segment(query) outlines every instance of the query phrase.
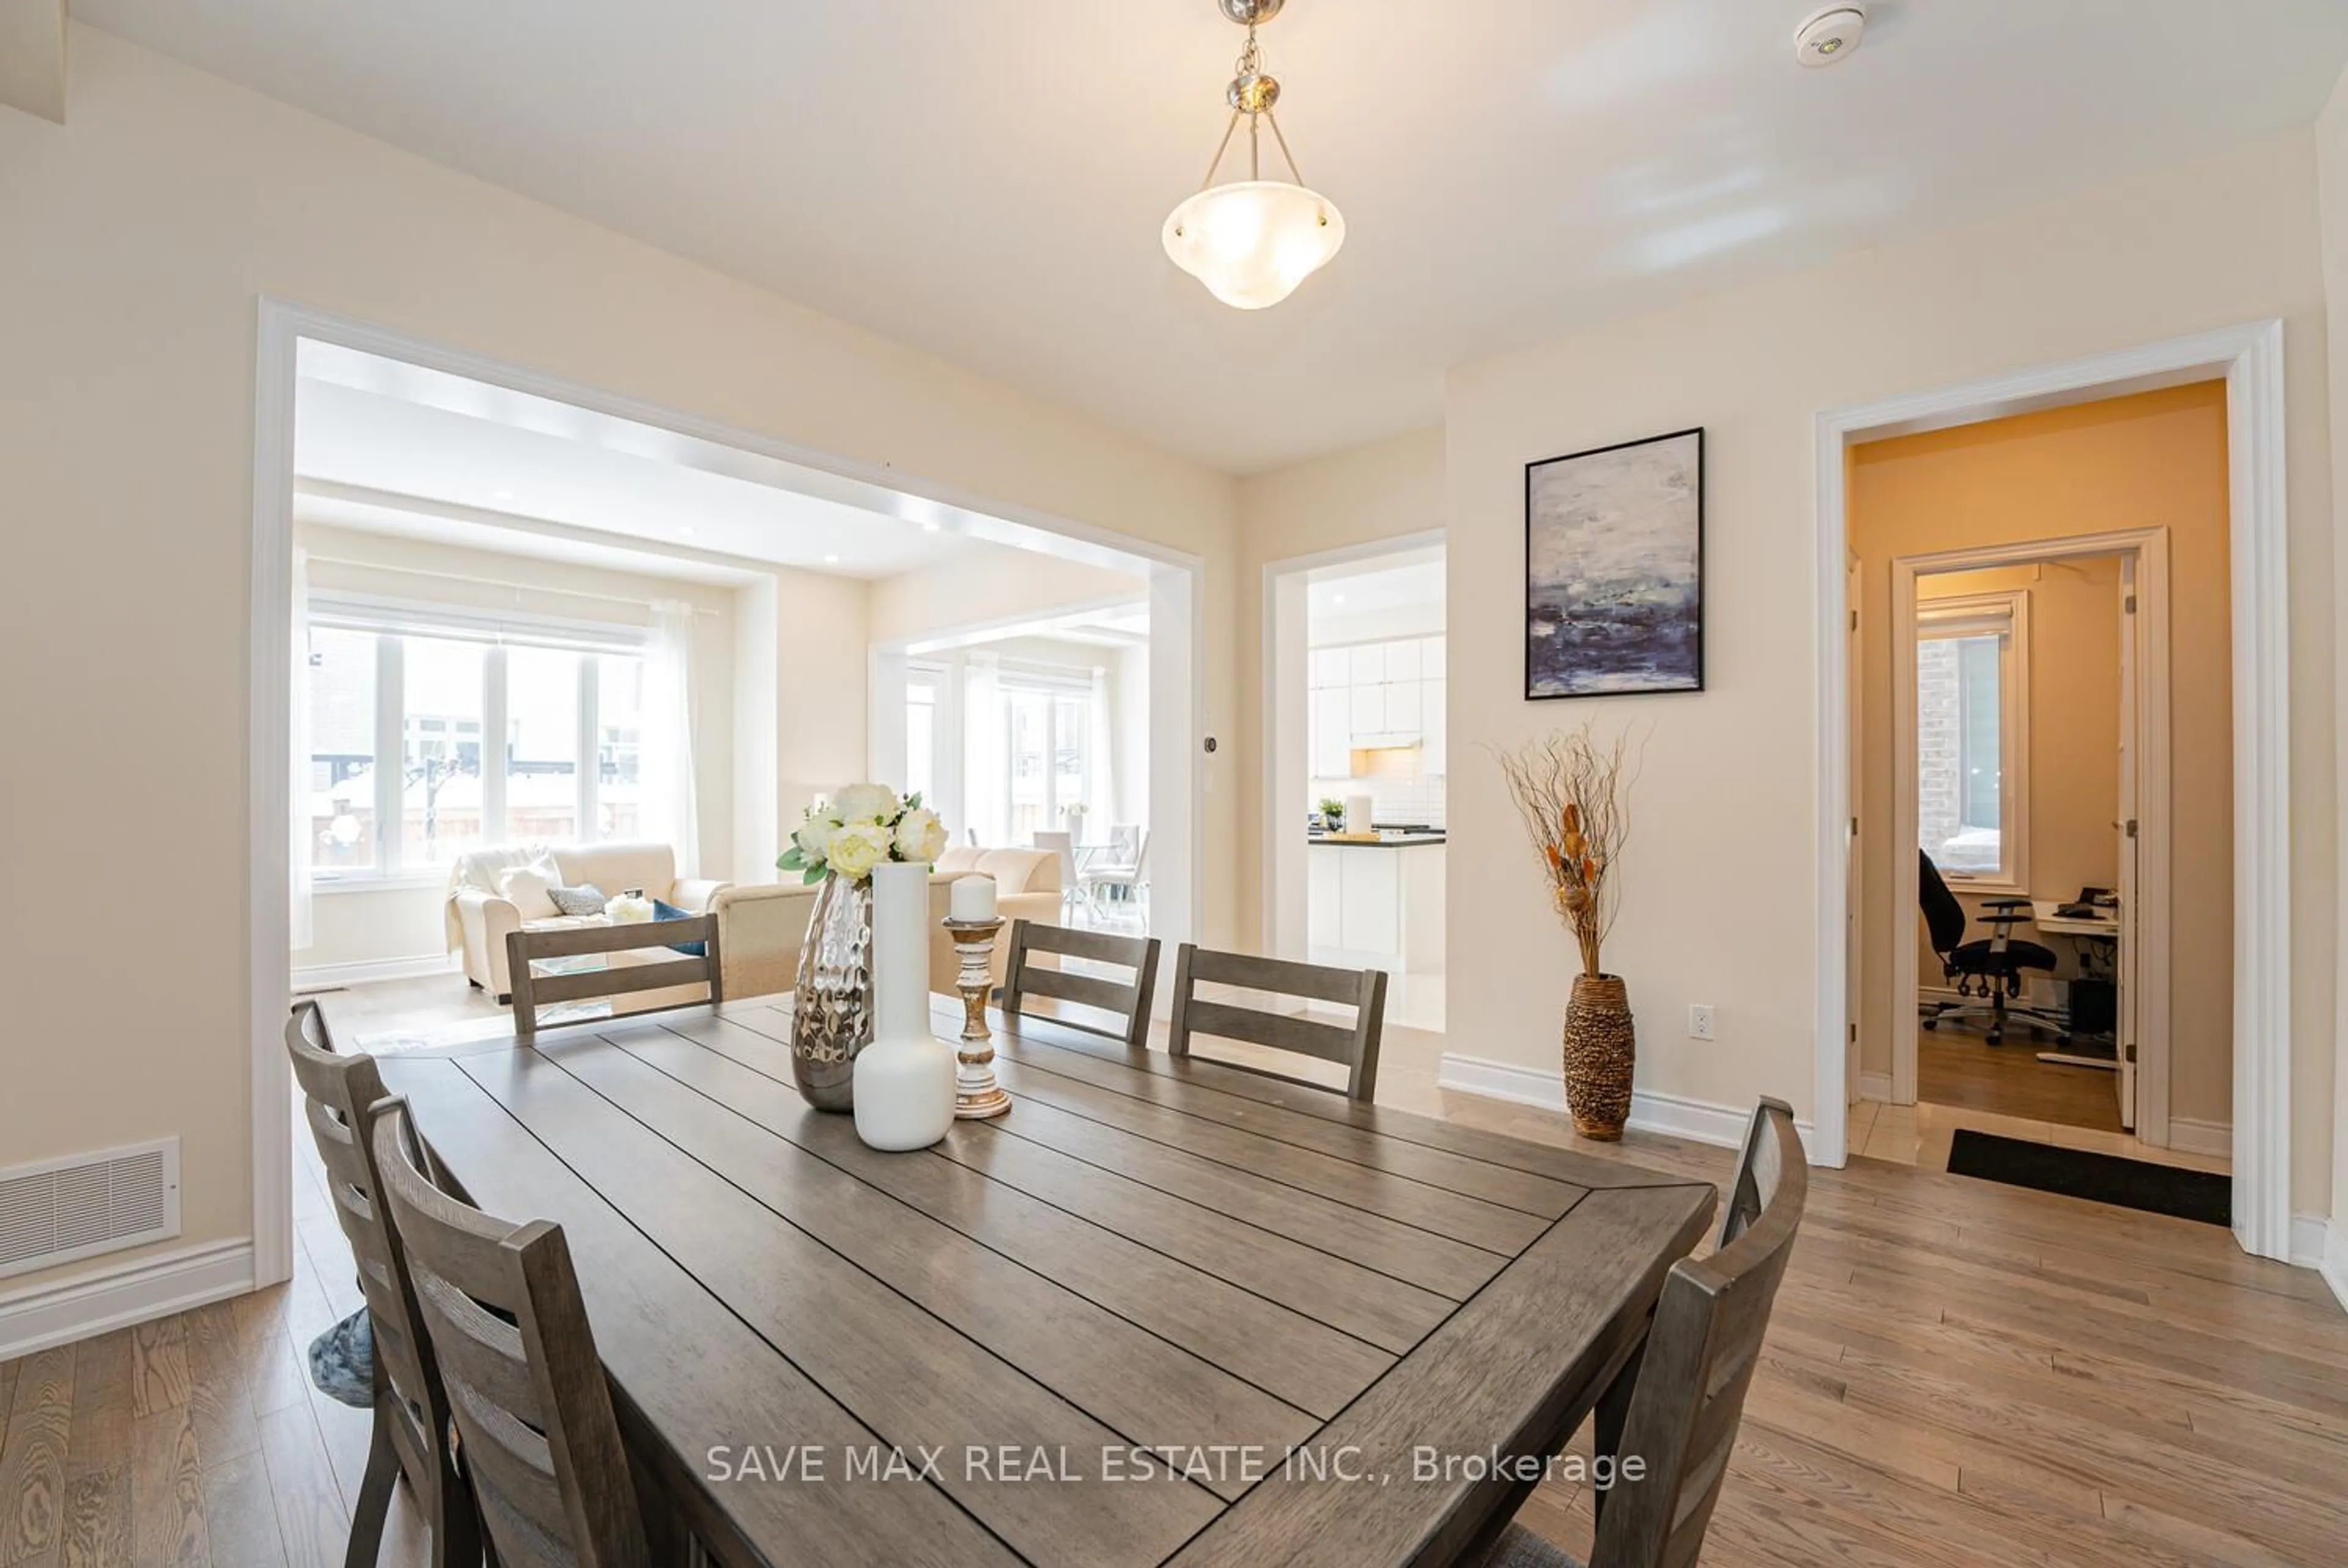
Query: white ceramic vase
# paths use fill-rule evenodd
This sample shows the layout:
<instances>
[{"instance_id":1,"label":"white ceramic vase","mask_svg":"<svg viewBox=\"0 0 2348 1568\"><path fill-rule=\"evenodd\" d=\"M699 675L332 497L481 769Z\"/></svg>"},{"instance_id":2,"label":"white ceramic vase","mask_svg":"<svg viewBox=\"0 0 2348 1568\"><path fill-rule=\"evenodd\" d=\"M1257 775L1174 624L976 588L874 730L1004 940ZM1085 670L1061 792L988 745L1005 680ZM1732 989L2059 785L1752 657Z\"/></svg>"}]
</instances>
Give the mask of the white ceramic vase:
<instances>
[{"instance_id":1,"label":"white ceramic vase","mask_svg":"<svg viewBox=\"0 0 2348 1568\"><path fill-rule=\"evenodd\" d=\"M934 1036L929 1020L928 928L930 867L927 864L888 862L872 872L874 1039L857 1054L853 1072L853 1109L857 1135L869 1146L882 1151L911 1151L928 1147L944 1137L954 1121L956 1060L953 1048Z\"/></svg>"}]
</instances>

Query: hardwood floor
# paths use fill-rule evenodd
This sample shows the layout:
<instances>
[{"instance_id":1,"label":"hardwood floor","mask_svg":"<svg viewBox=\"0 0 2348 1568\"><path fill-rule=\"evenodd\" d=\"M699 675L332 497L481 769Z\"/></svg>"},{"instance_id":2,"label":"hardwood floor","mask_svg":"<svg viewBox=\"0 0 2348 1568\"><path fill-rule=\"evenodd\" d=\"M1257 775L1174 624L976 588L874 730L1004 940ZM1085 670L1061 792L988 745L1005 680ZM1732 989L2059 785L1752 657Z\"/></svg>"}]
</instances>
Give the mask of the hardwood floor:
<instances>
[{"instance_id":1,"label":"hardwood floor","mask_svg":"<svg viewBox=\"0 0 2348 1568\"><path fill-rule=\"evenodd\" d=\"M2054 1039L2036 1040L2018 1025L2010 1030L2003 1045L1989 1046L1980 1032L1957 1023L1943 1023L1932 1031L1919 1030L1917 1099L1931 1103L1991 1112L2024 1121L2049 1122L2115 1132L2122 1131L2111 1073L2098 1070L2047 1063L2037 1061L2037 1050L2054 1048Z\"/></svg>"},{"instance_id":2,"label":"hardwood floor","mask_svg":"<svg viewBox=\"0 0 2348 1568\"><path fill-rule=\"evenodd\" d=\"M1704 1559L1709 1564L2338 1564L2348 1523L2348 1320L2314 1274L2247 1257L2218 1229L1859 1158L1845 1172L1815 1172L1803 1235L1779 1300ZM368 1419L314 1392L302 1357L310 1337L357 1305L349 1258L307 1156L297 1204L297 1276L287 1286L0 1366L0 1568L24 1563L304 1565L338 1563L367 1446ZM1561 1115L1436 1089L1437 1037L1390 1030L1380 1101L1719 1182L1733 1169L1731 1152L1635 1132L1615 1148L1574 1141ZM1552 1481L1529 1501L1522 1520L1579 1554L1590 1549L1590 1493ZM425 1563L428 1542L404 1488L396 1495L382 1562Z\"/></svg>"}]
</instances>

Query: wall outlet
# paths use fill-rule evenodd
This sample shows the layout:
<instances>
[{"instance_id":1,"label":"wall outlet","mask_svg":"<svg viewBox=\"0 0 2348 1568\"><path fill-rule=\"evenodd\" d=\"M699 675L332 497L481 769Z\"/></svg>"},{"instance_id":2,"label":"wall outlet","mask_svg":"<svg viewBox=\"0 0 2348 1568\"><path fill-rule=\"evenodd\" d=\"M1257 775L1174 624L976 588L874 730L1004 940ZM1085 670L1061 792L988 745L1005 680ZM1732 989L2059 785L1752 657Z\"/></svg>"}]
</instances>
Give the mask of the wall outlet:
<instances>
[{"instance_id":1,"label":"wall outlet","mask_svg":"<svg viewBox=\"0 0 2348 1568\"><path fill-rule=\"evenodd\" d=\"M1687 1034L1690 1038L1704 1040L1716 1040L1715 1009L1709 1004L1692 1004L1688 1010Z\"/></svg>"}]
</instances>

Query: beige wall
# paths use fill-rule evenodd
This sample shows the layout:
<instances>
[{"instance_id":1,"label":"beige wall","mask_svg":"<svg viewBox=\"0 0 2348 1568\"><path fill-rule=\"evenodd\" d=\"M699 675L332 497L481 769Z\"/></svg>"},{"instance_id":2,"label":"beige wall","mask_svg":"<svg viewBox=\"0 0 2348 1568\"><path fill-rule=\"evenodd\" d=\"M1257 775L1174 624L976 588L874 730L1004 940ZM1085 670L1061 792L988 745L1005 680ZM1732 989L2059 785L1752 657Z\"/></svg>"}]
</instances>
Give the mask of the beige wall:
<instances>
[{"instance_id":1,"label":"beige wall","mask_svg":"<svg viewBox=\"0 0 2348 1568\"><path fill-rule=\"evenodd\" d=\"M943 633L1045 617L1066 610L1118 603L1144 603L1148 596L1148 578L1142 575L1004 547L991 548L874 583L871 595L871 638L877 643L898 644Z\"/></svg>"},{"instance_id":2,"label":"beige wall","mask_svg":"<svg viewBox=\"0 0 2348 1568\"><path fill-rule=\"evenodd\" d=\"M85 28L74 29L71 126L1 114L0 384L10 567L0 590L14 648L57 655L13 661L0 688L0 728L47 739L45 766L11 774L11 817L48 825L8 847L12 883L195 889L214 917L191 921L180 897L116 901L105 944L81 939L25 905L0 916L0 948L26 976L0 1060L0 1151L25 1161L175 1132L183 1136L183 1245L250 1234L248 959L245 921L249 598L256 300L266 294L324 309L994 499L1195 552L1207 560L1207 721L1228 733L1231 711L1234 482L1062 408ZM862 636L841 649L832 629L787 658L801 689L840 681L861 696ZM1231 843L1229 749L1208 760L1210 852ZM1203 926L1210 939L1230 939L1230 876L1216 856ZM817 776L829 782L862 768L861 723ZM168 758L169 804L156 819L157 756ZM796 720L789 682L778 699L785 734Z\"/></svg>"},{"instance_id":3,"label":"beige wall","mask_svg":"<svg viewBox=\"0 0 2348 1568\"><path fill-rule=\"evenodd\" d=\"M2348 471L2348 73L2343 75L2317 126L2322 258L2327 294L2334 305L2328 316L2331 437L2334 473ZM2333 1216L2329 1258L2335 1287L2348 1291L2348 1071L2335 1069L2332 1184L2329 1214ZM2348 619L2348 549L2335 557L2332 600L2335 622ZM2335 538L2348 533L2348 484L2334 485L2332 521ZM2343 904L2337 930L2343 944L2338 973L2348 973L2348 877L2343 877L2339 890ZM2348 1008L2341 1008L2335 1021L2335 1039L2348 1032ZM2348 794L2343 794L2338 804L2343 824L2348 824ZM2343 726L2338 740L2343 753L2348 753L2348 726ZM2348 661L2348 641L2343 641L2334 655ZM2343 672L2338 689L2348 689L2348 672ZM2340 1059L2348 1061L2348 1044L2339 1047Z\"/></svg>"},{"instance_id":4,"label":"beige wall","mask_svg":"<svg viewBox=\"0 0 2348 1568\"><path fill-rule=\"evenodd\" d=\"M2303 131L1764 282L1453 371L1447 393L1452 865L1449 937L1452 1049L1555 1072L1569 955L1495 771L1473 760L1479 743L1512 743L1560 723L1652 728L1610 965L1628 977L1640 1023L1642 1088L1733 1107L1779 1093L1808 1116L1814 1096L1817 767L1814 420L1817 413L2268 316L2282 318L2286 333L2291 631L2293 1203L2302 1212L2324 1208L2330 1185L2334 881L2333 549L2322 286L2316 227L2313 139ZM1704 694L1529 704L1520 698L1523 463L1693 425L1707 427L1707 680ZM1717 1008L1717 1041L1685 1039L1687 1006Z\"/></svg>"},{"instance_id":5,"label":"beige wall","mask_svg":"<svg viewBox=\"0 0 2348 1568\"><path fill-rule=\"evenodd\" d=\"M1890 564L1898 557L2157 526L2170 535L2171 958L2167 984L2172 1043L2171 1115L2192 1122L2230 1122L2232 1006L2231 675L2225 384L2214 382L1860 446L1851 461L1850 543L1861 560L1865 765L1860 777L1861 845L1891 845ZM2077 562L2045 566L2032 591L2032 894L2072 897L2083 882L2113 882L2117 703L2116 562L2086 581ZM1894 866L1887 854L1864 859L1862 1068L1888 1072L1896 999L1887 987L1891 941L1921 924L1892 903ZM1952 591L1950 577L1924 577L1919 595ZM2083 775L2087 789L2065 789L2065 779ZM1919 974L1937 985L1936 964Z\"/></svg>"}]
</instances>

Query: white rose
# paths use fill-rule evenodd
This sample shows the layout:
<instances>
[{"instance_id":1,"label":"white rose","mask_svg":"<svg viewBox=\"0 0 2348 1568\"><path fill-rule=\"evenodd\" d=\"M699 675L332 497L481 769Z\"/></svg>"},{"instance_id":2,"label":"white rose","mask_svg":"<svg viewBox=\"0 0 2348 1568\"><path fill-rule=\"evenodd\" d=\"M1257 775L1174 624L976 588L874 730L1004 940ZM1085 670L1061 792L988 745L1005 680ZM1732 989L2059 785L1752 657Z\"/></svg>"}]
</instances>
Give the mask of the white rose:
<instances>
[{"instance_id":1,"label":"white rose","mask_svg":"<svg viewBox=\"0 0 2348 1568\"><path fill-rule=\"evenodd\" d=\"M934 862L946 846L948 833L935 812L923 806L908 811L898 824L895 838L896 857L901 861L927 863Z\"/></svg>"},{"instance_id":2,"label":"white rose","mask_svg":"<svg viewBox=\"0 0 2348 1568\"><path fill-rule=\"evenodd\" d=\"M839 830L840 825L837 819L819 812L810 815L794 835L794 841L801 851L804 858L811 863L820 863L827 859L833 838Z\"/></svg>"},{"instance_id":3,"label":"white rose","mask_svg":"<svg viewBox=\"0 0 2348 1568\"><path fill-rule=\"evenodd\" d=\"M830 840L828 866L831 871L853 880L864 880L877 865L888 858L891 845L891 830L873 823L854 823L842 826Z\"/></svg>"},{"instance_id":4,"label":"white rose","mask_svg":"<svg viewBox=\"0 0 2348 1568\"><path fill-rule=\"evenodd\" d=\"M868 783L847 785L838 792L833 802L833 808L840 822L850 824L894 822L902 807L895 792L886 786Z\"/></svg>"}]
</instances>

